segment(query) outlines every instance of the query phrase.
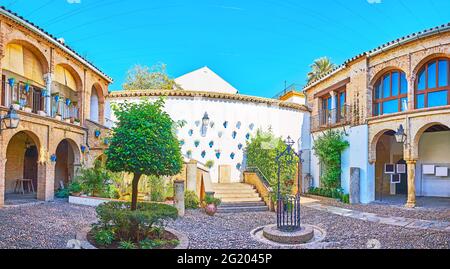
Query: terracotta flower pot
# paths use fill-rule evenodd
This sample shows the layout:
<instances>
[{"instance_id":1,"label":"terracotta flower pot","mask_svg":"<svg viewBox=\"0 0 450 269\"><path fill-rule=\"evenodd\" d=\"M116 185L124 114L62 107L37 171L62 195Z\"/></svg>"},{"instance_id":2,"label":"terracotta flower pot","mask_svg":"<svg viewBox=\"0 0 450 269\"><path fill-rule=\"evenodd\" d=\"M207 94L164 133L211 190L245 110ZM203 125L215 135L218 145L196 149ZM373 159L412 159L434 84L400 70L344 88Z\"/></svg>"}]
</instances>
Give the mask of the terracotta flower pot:
<instances>
[{"instance_id":1,"label":"terracotta flower pot","mask_svg":"<svg viewBox=\"0 0 450 269\"><path fill-rule=\"evenodd\" d=\"M217 206L214 204L209 204L207 205L206 205L205 209L205 213L210 216L214 216L217 211Z\"/></svg>"}]
</instances>

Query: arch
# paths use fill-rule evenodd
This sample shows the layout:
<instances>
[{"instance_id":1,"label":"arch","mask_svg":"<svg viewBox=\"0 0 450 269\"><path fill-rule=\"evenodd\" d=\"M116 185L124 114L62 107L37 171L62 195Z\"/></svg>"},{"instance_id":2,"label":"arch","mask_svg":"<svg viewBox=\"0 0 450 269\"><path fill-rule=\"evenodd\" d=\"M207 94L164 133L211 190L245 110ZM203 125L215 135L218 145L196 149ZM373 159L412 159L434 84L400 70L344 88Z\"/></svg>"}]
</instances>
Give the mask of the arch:
<instances>
[{"instance_id":1,"label":"arch","mask_svg":"<svg viewBox=\"0 0 450 269\"><path fill-rule=\"evenodd\" d=\"M101 123L102 125L104 122L104 108L105 98L103 94L103 91L100 84L95 82L92 86L91 90L90 99L90 120Z\"/></svg>"},{"instance_id":2,"label":"arch","mask_svg":"<svg viewBox=\"0 0 450 269\"><path fill-rule=\"evenodd\" d=\"M372 114L376 116L393 113L404 111L408 109L408 82L406 74L402 69L392 67L388 67L380 71L371 82L372 100L373 105L372 110Z\"/></svg>"},{"instance_id":3,"label":"arch","mask_svg":"<svg viewBox=\"0 0 450 269\"><path fill-rule=\"evenodd\" d=\"M55 77L54 81L59 83L69 88L74 91L79 92L81 92L82 88L82 82L80 74L70 65L66 63L60 63L55 65ZM71 85L76 84L73 86Z\"/></svg>"},{"instance_id":4,"label":"arch","mask_svg":"<svg viewBox=\"0 0 450 269\"><path fill-rule=\"evenodd\" d=\"M395 132L395 130L387 128L381 130L373 136L373 137L370 142L370 146L369 150L370 154L370 158L369 162L374 163L376 162L376 158L377 154L376 155L377 149L377 145L380 138L385 134L389 132Z\"/></svg>"},{"instance_id":5,"label":"arch","mask_svg":"<svg viewBox=\"0 0 450 269\"><path fill-rule=\"evenodd\" d=\"M413 77L416 78L419 71L422 67L430 61L436 58L450 58L450 54L444 53L431 53L422 58L414 67L412 71Z\"/></svg>"},{"instance_id":6,"label":"arch","mask_svg":"<svg viewBox=\"0 0 450 269\"><path fill-rule=\"evenodd\" d=\"M26 178L32 180L35 193L38 188L38 164L41 152L41 144L37 135L30 131L24 130L25 131L20 131L11 136L7 144L5 153L6 161L4 174L5 178L5 193L12 193L15 189L16 180Z\"/></svg>"},{"instance_id":7,"label":"arch","mask_svg":"<svg viewBox=\"0 0 450 269\"><path fill-rule=\"evenodd\" d=\"M419 146L420 140L423 134L431 127L438 125L442 125L448 127L446 128L450 128L450 119L449 117L448 122L440 121L435 121L427 123L418 128L416 132L414 133L412 143L413 143L412 147L413 153L412 151L412 156L414 160L418 160L419 158Z\"/></svg>"},{"instance_id":8,"label":"arch","mask_svg":"<svg viewBox=\"0 0 450 269\"><path fill-rule=\"evenodd\" d=\"M31 43L25 40L21 39L13 39L6 44L5 47L6 48L10 45L19 45L33 53L34 56L38 59L40 63L44 74L49 73L49 61L48 59L42 51L37 47ZM6 53L6 49L5 52L5 56L2 60L2 66L4 69L3 60L7 57Z\"/></svg>"},{"instance_id":9,"label":"arch","mask_svg":"<svg viewBox=\"0 0 450 269\"><path fill-rule=\"evenodd\" d=\"M68 138L64 138L57 145L55 152L56 157L54 177L54 188L57 189L59 188L62 181L65 187L75 178L76 174L76 168L80 163L80 157L81 155L77 145L74 141Z\"/></svg>"},{"instance_id":10,"label":"arch","mask_svg":"<svg viewBox=\"0 0 450 269\"><path fill-rule=\"evenodd\" d=\"M396 66L387 66L377 72L370 81L369 83L369 87L374 87L377 81L384 75L388 72L394 71L398 71L402 72L406 74L406 72L400 68Z\"/></svg>"}]
</instances>

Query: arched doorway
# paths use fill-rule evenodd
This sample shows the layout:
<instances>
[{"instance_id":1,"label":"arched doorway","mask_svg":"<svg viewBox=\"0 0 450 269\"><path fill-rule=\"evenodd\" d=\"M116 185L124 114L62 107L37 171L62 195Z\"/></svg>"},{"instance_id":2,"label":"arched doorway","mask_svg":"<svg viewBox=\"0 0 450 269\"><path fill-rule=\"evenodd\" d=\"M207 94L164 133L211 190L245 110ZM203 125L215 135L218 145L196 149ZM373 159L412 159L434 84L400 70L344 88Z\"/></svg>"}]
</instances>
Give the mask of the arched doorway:
<instances>
[{"instance_id":1,"label":"arched doorway","mask_svg":"<svg viewBox=\"0 0 450 269\"><path fill-rule=\"evenodd\" d=\"M76 146L73 141L67 139L63 139L58 145L56 150L55 177L54 186L55 190L59 189L62 187L66 188L69 184L75 177L75 165L79 163L78 151L76 150Z\"/></svg>"},{"instance_id":2,"label":"arched doorway","mask_svg":"<svg viewBox=\"0 0 450 269\"><path fill-rule=\"evenodd\" d=\"M383 133L379 138L377 142L376 149L375 178L375 200L382 200L397 195L401 195L406 197L407 191L407 184L406 163L403 156L403 145L395 140L394 131L390 130ZM391 168L394 168L394 175L398 175L397 182L399 183L391 183L392 175L390 171L386 171L386 165ZM398 173L397 168L398 167L404 168L404 173Z\"/></svg>"},{"instance_id":3,"label":"arched doorway","mask_svg":"<svg viewBox=\"0 0 450 269\"><path fill-rule=\"evenodd\" d=\"M416 196L441 197L450 197L450 129L448 126L437 123L430 126L420 135L420 139L418 145L419 152L418 160L416 164L416 174L415 178L416 186Z\"/></svg>"},{"instance_id":4,"label":"arched doorway","mask_svg":"<svg viewBox=\"0 0 450 269\"><path fill-rule=\"evenodd\" d=\"M19 190L16 188L18 181L23 180L31 181L32 185L27 182L23 182L25 191L29 193L27 196L31 196L32 198L36 198L38 186L38 170L39 148L39 142L37 138L33 133L26 131L21 131L14 135L10 140L7 147L6 155L7 161L5 167L5 189L6 199L14 195L15 192ZM34 188L34 193L32 192Z\"/></svg>"}]
</instances>

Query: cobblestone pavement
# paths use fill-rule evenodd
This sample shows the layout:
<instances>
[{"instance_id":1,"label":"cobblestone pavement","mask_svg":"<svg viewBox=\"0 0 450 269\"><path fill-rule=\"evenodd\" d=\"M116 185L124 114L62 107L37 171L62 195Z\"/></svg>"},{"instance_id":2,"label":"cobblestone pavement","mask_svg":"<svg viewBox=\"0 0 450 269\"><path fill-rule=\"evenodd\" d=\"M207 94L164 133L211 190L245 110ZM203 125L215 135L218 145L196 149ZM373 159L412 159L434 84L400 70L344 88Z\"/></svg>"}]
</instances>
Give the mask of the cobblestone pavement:
<instances>
[{"instance_id":1,"label":"cobblestone pavement","mask_svg":"<svg viewBox=\"0 0 450 269\"><path fill-rule=\"evenodd\" d=\"M71 205L62 201L47 203L0 209L0 248L65 248L68 240L75 238L75 234L83 228L96 221L95 208ZM307 207L302 207L302 223L315 225L325 230L327 234L323 243L326 248L368 248L376 239L380 244L381 248L437 248L450 249L450 232L441 232L428 229L417 229L361 220ZM214 217L209 217L201 210L188 210L186 216L170 223L169 226L185 234L189 237L191 248L242 248L246 249L261 248L274 248L256 241L250 236L250 232L257 227L268 224L275 223L275 214L271 212L263 212L228 214L218 214Z\"/></svg>"}]
</instances>

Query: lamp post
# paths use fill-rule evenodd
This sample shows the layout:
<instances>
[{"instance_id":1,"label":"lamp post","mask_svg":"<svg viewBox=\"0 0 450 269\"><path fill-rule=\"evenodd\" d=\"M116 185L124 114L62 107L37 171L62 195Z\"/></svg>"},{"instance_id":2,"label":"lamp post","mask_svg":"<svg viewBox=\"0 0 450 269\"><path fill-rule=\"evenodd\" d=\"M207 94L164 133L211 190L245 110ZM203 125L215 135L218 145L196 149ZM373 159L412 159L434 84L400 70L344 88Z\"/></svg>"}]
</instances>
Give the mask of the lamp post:
<instances>
[{"instance_id":1,"label":"lamp post","mask_svg":"<svg viewBox=\"0 0 450 269\"><path fill-rule=\"evenodd\" d=\"M208 112L205 112L203 117L202 120L202 136L206 136L207 126L209 125L210 119L207 113Z\"/></svg>"},{"instance_id":2,"label":"lamp post","mask_svg":"<svg viewBox=\"0 0 450 269\"><path fill-rule=\"evenodd\" d=\"M11 106L8 112L5 116L0 116L0 132L5 129L15 129L18 127L20 120L20 119L15 109ZM4 126L5 128L2 127Z\"/></svg>"},{"instance_id":3,"label":"lamp post","mask_svg":"<svg viewBox=\"0 0 450 269\"><path fill-rule=\"evenodd\" d=\"M277 228L282 231L292 232L297 231L301 229L300 218L300 188L299 190L301 176L300 172L300 168L302 160L301 158L302 152L300 148L301 143L299 143L299 151L297 152L293 149L294 141L288 136L285 142L287 148L276 157L276 161L278 166L277 177ZM294 160L294 156L297 156L299 160L298 163L297 184L298 184L297 192L295 196L289 195L285 197L281 194L281 164L283 157L287 165L291 164Z\"/></svg>"},{"instance_id":4,"label":"lamp post","mask_svg":"<svg viewBox=\"0 0 450 269\"><path fill-rule=\"evenodd\" d=\"M395 134L395 138L398 143L400 143L405 144L407 137L405 133L405 131L403 127L403 125L400 125L398 129Z\"/></svg>"}]
</instances>

